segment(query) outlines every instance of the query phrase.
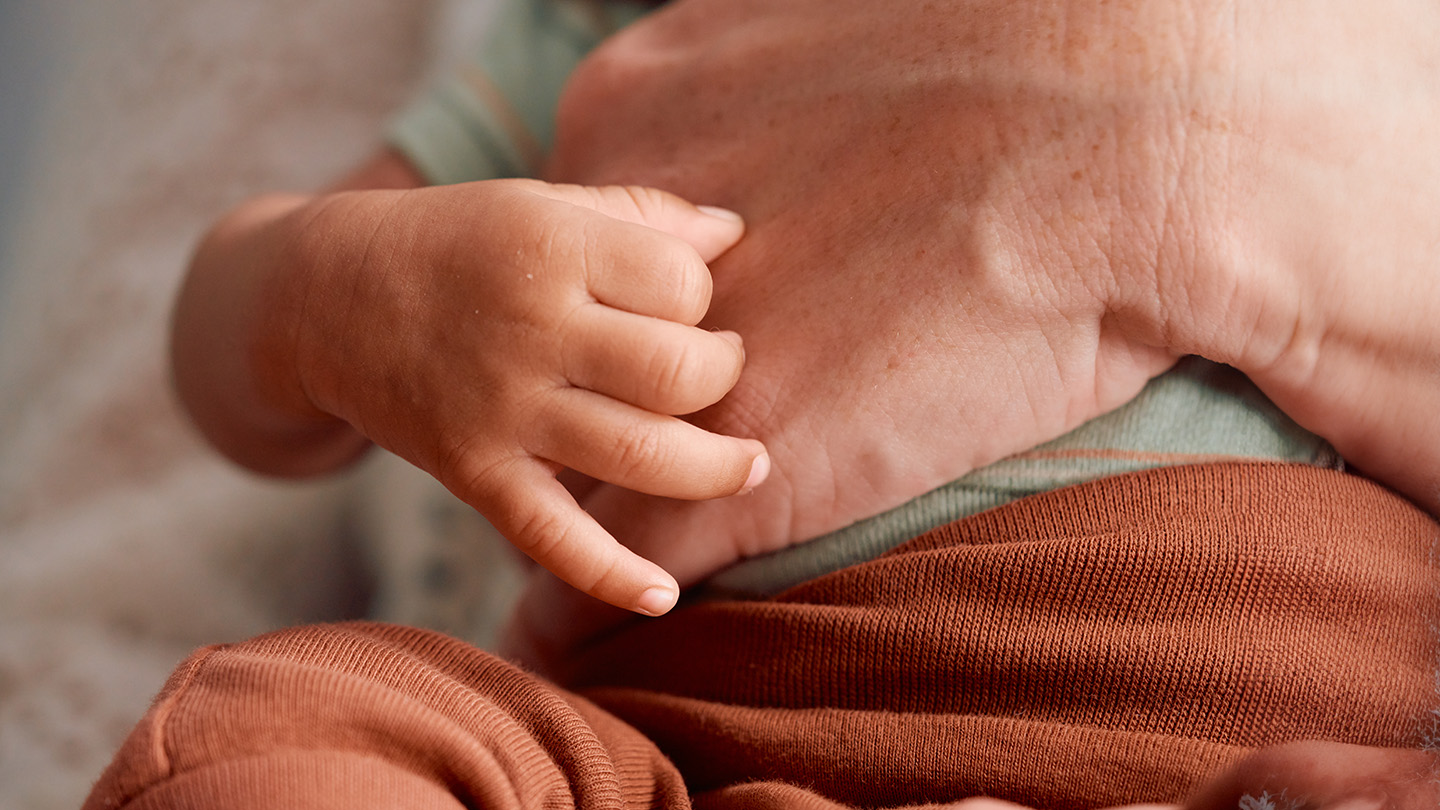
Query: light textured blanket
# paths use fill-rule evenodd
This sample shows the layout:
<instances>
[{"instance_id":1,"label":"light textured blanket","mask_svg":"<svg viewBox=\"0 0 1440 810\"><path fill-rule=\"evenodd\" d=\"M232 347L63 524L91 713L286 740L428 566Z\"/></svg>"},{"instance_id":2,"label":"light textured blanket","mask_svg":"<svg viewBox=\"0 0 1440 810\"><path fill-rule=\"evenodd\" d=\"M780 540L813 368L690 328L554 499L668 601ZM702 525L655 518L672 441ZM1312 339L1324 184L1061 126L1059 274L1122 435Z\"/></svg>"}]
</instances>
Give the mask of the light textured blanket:
<instances>
[{"instance_id":1,"label":"light textured blanket","mask_svg":"<svg viewBox=\"0 0 1440 810\"><path fill-rule=\"evenodd\" d=\"M384 120L483 24L490 2L322 0L298 4L274 0L134 0L124 3L55 2L44 51L56 55L33 176L5 249L0 300L0 808L75 808L174 664L196 646L303 621L356 615L378 585L366 572L354 494L363 479L297 486L258 481L218 461L190 431L169 394L163 353L169 301L194 240L211 219L249 194L268 189L315 187L377 147ZM375 469L391 502L429 486L404 469ZM405 552L385 552L403 569ZM390 521L407 520L404 510L391 510Z\"/></svg>"}]
</instances>

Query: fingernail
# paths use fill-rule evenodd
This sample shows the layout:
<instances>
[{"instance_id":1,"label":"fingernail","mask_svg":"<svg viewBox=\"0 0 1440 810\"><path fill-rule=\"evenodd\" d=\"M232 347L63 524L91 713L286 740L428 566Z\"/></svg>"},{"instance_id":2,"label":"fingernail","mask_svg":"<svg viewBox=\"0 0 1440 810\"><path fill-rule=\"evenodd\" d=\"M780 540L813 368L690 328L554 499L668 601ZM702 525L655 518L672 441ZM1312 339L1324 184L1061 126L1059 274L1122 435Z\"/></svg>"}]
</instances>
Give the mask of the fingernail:
<instances>
[{"instance_id":1,"label":"fingernail","mask_svg":"<svg viewBox=\"0 0 1440 810\"><path fill-rule=\"evenodd\" d=\"M664 587L653 587L643 592L636 604L637 611L650 616L659 616L668 612L675 604L678 598L677 592L670 588Z\"/></svg>"},{"instance_id":2,"label":"fingernail","mask_svg":"<svg viewBox=\"0 0 1440 810\"><path fill-rule=\"evenodd\" d=\"M761 453L752 463L752 467L745 483L742 487L741 492L747 492L760 484L767 478L771 468L770 460L767 453Z\"/></svg>"},{"instance_id":3,"label":"fingernail","mask_svg":"<svg viewBox=\"0 0 1440 810\"><path fill-rule=\"evenodd\" d=\"M743 223L743 218L737 213L731 210L715 206L705 205L697 205L697 210L714 217L736 223Z\"/></svg>"},{"instance_id":4,"label":"fingernail","mask_svg":"<svg viewBox=\"0 0 1440 810\"><path fill-rule=\"evenodd\" d=\"M733 331L727 330L718 330L713 333L718 335L743 351L743 340L739 334Z\"/></svg>"}]
</instances>

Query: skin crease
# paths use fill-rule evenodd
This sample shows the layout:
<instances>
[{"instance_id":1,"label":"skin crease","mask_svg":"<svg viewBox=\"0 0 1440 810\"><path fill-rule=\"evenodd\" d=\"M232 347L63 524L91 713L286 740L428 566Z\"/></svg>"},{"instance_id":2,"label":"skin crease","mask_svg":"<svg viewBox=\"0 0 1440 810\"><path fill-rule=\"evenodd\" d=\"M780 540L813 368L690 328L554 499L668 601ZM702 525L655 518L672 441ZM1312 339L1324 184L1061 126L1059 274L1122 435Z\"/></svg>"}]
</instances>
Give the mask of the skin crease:
<instances>
[{"instance_id":1,"label":"skin crease","mask_svg":"<svg viewBox=\"0 0 1440 810\"><path fill-rule=\"evenodd\" d=\"M1418 20L1440 29L1434 4L1390 4L1397 31L1373 22L1385 12L1333 4L1278 21L1223 3L931 3L918 26L889 6L856 0L774 3L690 0L663 9L615 38L581 68L563 99L552 176L585 182L637 181L733 207L746 215L750 233L715 269L717 287L706 322L747 336L747 372L724 402L695 416L696 423L765 440L776 458L772 480L747 499L674 505L602 487L585 504L633 545L689 583L730 561L807 539L887 509L985 463L1042 442L1122 403L1182 354L1197 353L1244 369L1287 411L1337 444L1348 460L1439 512L1440 445L1428 441L1431 414L1440 412L1440 330L1427 313L1440 292L1429 251L1439 243L1440 160L1428 146L1440 46L1406 34ZM1357 230L1357 211L1385 211ZM1254 31L1291 31L1279 43ZM1422 92L1433 103L1412 113Z\"/></svg>"},{"instance_id":2,"label":"skin crease","mask_svg":"<svg viewBox=\"0 0 1440 810\"><path fill-rule=\"evenodd\" d=\"M1440 155L1435 149L1440 6L1419 0L1372 3L960 2L878 4L868 0L679 0L612 41L579 72L563 104L552 178L576 182L648 184L743 213L749 235L712 267L715 288L703 326L733 330L745 336L746 369L725 399L689 418L703 429L762 440L776 463L770 480L747 496L690 504L587 481L571 485L601 525L688 584L736 558L800 541L894 506L986 462L1046 440L1122 403L1181 354L1196 353L1239 366L1296 419L1333 441L1352 462L1436 513L1440 506L1433 414L1440 413L1440 337L1437 333ZM1401 810L1434 806L1433 756L1305 742L1261 752L1190 801L1191 810L1234 808L1240 796L1282 791L1326 807L1383 789ZM615 618L542 576L530 593L513 647L540 661ZM347 431L302 402L274 426L280 444L313 438L305 473L343 467L366 443ZM413 185L419 180L391 155L347 180L348 187ZM269 200L237 212L238 224L276 223L288 201ZM962 807L1000 807L980 798Z\"/></svg>"},{"instance_id":3,"label":"skin crease","mask_svg":"<svg viewBox=\"0 0 1440 810\"><path fill-rule=\"evenodd\" d=\"M1238 4L1221 2L936 0L909 14L866 0L680 0L617 35L579 68L563 96L550 177L571 182L648 184L740 211L747 237L712 267L716 285L704 326L744 334L747 368L726 399L687 418L708 430L764 441L774 464L766 485L743 497L685 503L588 483L571 487L602 526L687 586L736 559L782 548L891 509L975 468L1054 438L1132 398L1147 380L1190 353L1238 366L1292 418L1331 441L1352 465L1440 514L1440 443L1432 440L1440 407L1440 272L1433 272L1440 227L1440 154L1429 144L1440 123L1440 5L1398 0L1360 9L1341 3ZM530 585L506 650L536 665L623 620L541 574Z\"/></svg>"},{"instance_id":4,"label":"skin crease","mask_svg":"<svg viewBox=\"0 0 1440 810\"><path fill-rule=\"evenodd\" d=\"M1121 176L1115 158L1122 153L1142 153L1147 177L1160 175L1168 160L1170 133L1158 125L1166 110L1141 110L1157 127L1132 126L1110 110L1091 130L1078 130L1079 112L1049 90L1019 93L1008 75L976 82L984 92L957 94L916 70L893 78L880 69L865 74L870 92L857 96L855 70L836 71L834 63L787 57L776 40L817 12L792 4L765 14L744 3L721 8L690 3L662 10L649 30L621 36L578 74L563 104L553 176L627 176L742 206L752 229L717 269L717 290L706 323L747 334L747 374L719 407L698 414L695 421L735 435L772 436L775 471L767 485L744 499L683 506L603 487L591 493L584 506L688 584L731 561L816 536L892 507L988 462L1040 443L1128 400L1176 356L1129 340L1105 322L1104 288L1111 285L1109 260L1090 245L1033 237L1052 228L1028 203L1041 194L1067 209L1113 218L1093 189L1137 182ZM699 137L665 141L665 119L691 120L742 103L737 85L707 54L731 45L751 63L775 59L784 83L768 81L742 98L763 113L708 121ZM887 44L873 11L830 16L826 48L853 55L866 51L884 67L906 61L905 40ZM738 27L693 49L653 50L643 33L658 37L703 15ZM1036 173L1005 159L1014 134L1065 171ZM1014 132L996 128L1001 97L1020 100ZM1079 181L1070 177L1098 142L1100 158ZM907 116L907 104L943 109L945 115ZM808 178L850 178L819 193ZM975 44L994 33L956 22ZM646 70L670 75L651 97ZM1080 262L1087 271L1059 275L1048 268ZM872 272L899 262L904 275ZM622 147L632 136L649 141L639 148ZM883 154L855 148L859 142L883 147ZM1146 236L1143 253L1160 249ZM837 123L815 128L811 117ZM836 428L863 423L864 432Z\"/></svg>"},{"instance_id":5,"label":"skin crease","mask_svg":"<svg viewBox=\"0 0 1440 810\"><path fill-rule=\"evenodd\" d=\"M747 237L712 268L717 283L704 325L745 335L747 370L723 401L688 418L708 430L763 440L775 464L767 483L746 497L684 503L606 486L576 486L586 509L628 545L688 585L735 560L800 542L885 511L984 464L1055 437L1125 402L1181 355L1197 354L1241 368L1296 421L1328 438L1354 466L1440 513L1440 443L1431 438L1440 403L1440 274L1433 271L1440 230L1440 157L1430 144L1440 105L1440 7L1425 2L1244 4L1225 2L930 2L911 15L868 0L797 0L790 2L682 0L618 34L581 66L562 99L550 177L586 183L638 182L733 208L747 217ZM541 576L531 586L509 648L536 663L620 619Z\"/></svg>"},{"instance_id":6,"label":"skin crease","mask_svg":"<svg viewBox=\"0 0 1440 810\"><path fill-rule=\"evenodd\" d=\"M644 183L735 209L747 217L747 238L712 267L717 286L704 324L746 336L747 367L723 401L689 418L704 428L763 440L775 461L770 480L745 497L682 504L605 485L579 487L585 508L624 542L689 584L732 561L814 537L901 504L976 467L1050 439L1124 402L1181 355L1197 354L1241 368L1291 417L1330 440L1354 466L1440 514L1440 443L1434 440L1434 415L1440 412L1440 219L1440 153L1432 147L1440 117L1440 5L1412 0L1360 5L1340 2L1012 2L949 0L900 6L860 0L680 0L616 36L582 65L563 98L550 177L571 181ZM539 575L533 581L510 636L509 651L537 666L623 619ZM1433 783L1413 774L1435 766L1429 755L1311 743L1333 778L1322 805L1374 788L1373 761L1411 774L1393 783L1398 807L1433 806ZM1191 808L1232 807L1245 790L1293 784L1303 794L1318 771L1280 753L1268 781L1247 770Z\"/></svg>"},{"instance_id":7,"label":"skin crease","mask_svg":"<svg viewBox=\"0 0 1440 810\"><path fill-rule=\"evenodd\" d=\"M563 467L667 498L709 498L732 494L762 481L768 466L760 442L716 435L674 417L717 402L736 383L745 357L739 336L694 327L707 308L712 283L706 265L741 237L744 223L730 213L701 210L662 192L634 188L557 186L533 180L501 180L426 189L263 197L243 205L215 226L198 250L176 306L172 350L176 388L196 423L219 450L251 469L277 475L317 474L346 465L375 442L430 473L542 566L597 598L653 614L667 611L679 592L668 572L626 550L580 508L555 477ZM381 166L375 170L380 181L405 179Z\"/></svg>"}]
</instances>

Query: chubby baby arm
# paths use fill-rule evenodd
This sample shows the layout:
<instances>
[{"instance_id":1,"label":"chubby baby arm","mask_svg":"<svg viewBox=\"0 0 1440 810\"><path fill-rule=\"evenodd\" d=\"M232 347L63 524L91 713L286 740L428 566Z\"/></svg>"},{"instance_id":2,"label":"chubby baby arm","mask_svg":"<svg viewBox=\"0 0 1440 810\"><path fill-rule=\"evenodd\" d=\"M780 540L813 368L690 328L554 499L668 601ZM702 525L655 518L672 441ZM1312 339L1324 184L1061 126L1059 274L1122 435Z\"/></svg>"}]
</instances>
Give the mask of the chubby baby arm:
<instances>
[{"instance_id":1,"label":"chubby baby arm","mask_svg":"<svg viewBox=\"0 0 1440 810\"><path fill-rule=\"evenodd\" d=\"M676 417L717 402L738 380L744 353L737 335L696 328L709 306L711 282L706 264L728 249L744 231L738 217L648 189L554 186L524 179L409 190L349 192L311 197L267 197L247 203L216 226L199 248L175 310L173 358L177 388L198 426L223 453L258 472L293 476L322 474L348 465L373 441L426 470L486 517L520 549L573 586L612 604L649 613L667 611L679 591L667 572L627 551L581 509L555 477L562 467L645 493L684 499L718 498L756 485L769 469L760 442L709 433Z\"/></svg>"}]
</instances>

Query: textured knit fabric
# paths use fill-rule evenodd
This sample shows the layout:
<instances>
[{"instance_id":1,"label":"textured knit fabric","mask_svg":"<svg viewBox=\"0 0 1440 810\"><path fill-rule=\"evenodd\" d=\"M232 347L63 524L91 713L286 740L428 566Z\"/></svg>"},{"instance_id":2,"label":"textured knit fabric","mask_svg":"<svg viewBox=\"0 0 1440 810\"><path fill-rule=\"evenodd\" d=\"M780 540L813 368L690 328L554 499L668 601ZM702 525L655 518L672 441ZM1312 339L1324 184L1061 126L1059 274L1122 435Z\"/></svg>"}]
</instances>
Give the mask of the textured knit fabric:
<instances>
[{"instance_id":1,"label":"textured knit fabric","mask_svg":"<svg viewBox=\"0 0 1440 810\"><path fill-rule=\"evenodd\" d=\"M183 665L97 785L86 808L594 807L739 808L915 805L988 795L1054 810L1147 801L1174 801L1254 747L1307 738L1395 748L1419 746L1423 719L1433 704L1440 526L1403 499L1352 475L1297 465L1233 463L1165 468L1112 477L1035 496L941 527L871 562L850 567L768 599L706 603L635 625L582 651L570 662L565 692L457 640L424 631L377 624L298 628L238 645L202 650Z\"/></svg>"}]
</instances>

